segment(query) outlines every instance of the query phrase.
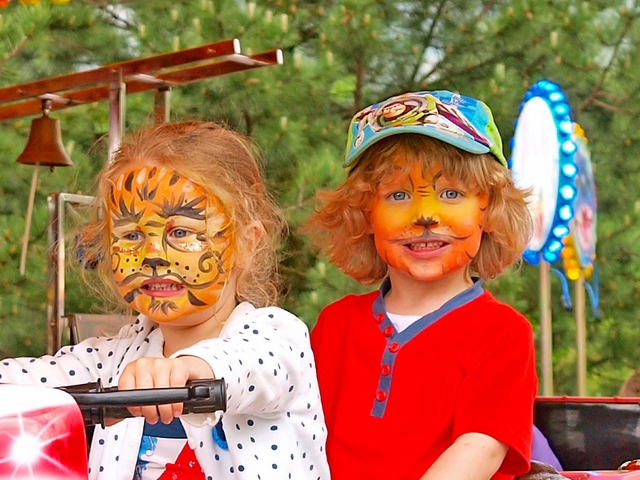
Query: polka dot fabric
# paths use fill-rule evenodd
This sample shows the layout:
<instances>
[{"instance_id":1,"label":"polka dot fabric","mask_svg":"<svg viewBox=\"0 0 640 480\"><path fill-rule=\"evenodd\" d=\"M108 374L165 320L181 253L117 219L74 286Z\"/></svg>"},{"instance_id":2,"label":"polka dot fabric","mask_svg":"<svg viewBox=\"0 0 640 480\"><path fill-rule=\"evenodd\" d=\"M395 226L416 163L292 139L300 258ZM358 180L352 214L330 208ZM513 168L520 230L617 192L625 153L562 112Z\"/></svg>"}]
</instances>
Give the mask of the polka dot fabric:
<instances>
[{"instance_id":1,"label":"polka dot fabric","mask_svg":"<svg viewBox=\"0 0 640 480\"><path fill-rule=\"evenodd\" d=\"M208 362L218 378L224 378L227 385L228 409L222 416L227 450L214 440L213 430L220 415L198 415L181 417L188 441L203 469L207 480L238 479L280 480L287 479L330 479L325 452L326 430L320 402L314 362L309 343L308 328L297 317L277 307L255 308L246 302L235 308L217 339L202 341L187 349L177 352L172 356L195 355ZM74 347L65 347L55 355L33 359L23 358L0 361L0 382L57 386L89 382L101 378L106 386L116 385L122 369L136 358L161 356L163 341L162 334L149 319L141 315L136 323L126 326L113 338L91 338ZM143 418L133 418L104 429L97 427L94 433L89 465L89 480L131 480L135 468L144 422Z\"/></svg>"}]
</instances>

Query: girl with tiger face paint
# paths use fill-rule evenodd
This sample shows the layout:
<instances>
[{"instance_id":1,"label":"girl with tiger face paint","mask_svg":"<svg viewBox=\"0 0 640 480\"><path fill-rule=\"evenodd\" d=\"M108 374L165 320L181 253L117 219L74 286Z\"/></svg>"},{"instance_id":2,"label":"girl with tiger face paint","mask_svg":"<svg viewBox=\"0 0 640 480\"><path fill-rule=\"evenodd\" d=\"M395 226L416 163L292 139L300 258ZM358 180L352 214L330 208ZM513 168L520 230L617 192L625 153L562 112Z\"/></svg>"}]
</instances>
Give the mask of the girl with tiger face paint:
<instances>
[{"instance_id":1,"label":"girl with tiger face paint","mask_svg":"<svg viewBox=\"0 0 640 480\"><path fill-rule=\"evenodd\" d=\"M223 378L226 386L226 411L208 415L182 416L182 403L129 408L134 417L94 432L89 461L89 480L145 480L161 478L221 479L238 474L241 478L330 480L325 451L326 431L307 326L298 317L276 306L278 301L278 253L285 226L283 215L270 196L251 141L236 132L208 121L158 125L126 137L111 163L104 168L98 179L96 218L79 233L79 252L87 269L95 267L115 298L139 315L112 337L89 338L52 356L35 359L7 359L0 363L0 376L4 382L64 385L102 381L103 386L121 389L183 387L189 379Z\"/></svg>"},{"instance_id":2,"label":"girl with tiger face paint","mask_svg":"<svg viewBox=\"0 0 640 480\"><path fill-rule=\"evenodd\" d=\"M122 174L114 184L108 208L113 276L120 294L133 308L158 322L171 322L193 313L208 309L217 303L228 281L232 267L234 242L229 217L219 199L208 194L199 186L175 172L159 167L143 167Z\"/></svg>"}]
</instances>

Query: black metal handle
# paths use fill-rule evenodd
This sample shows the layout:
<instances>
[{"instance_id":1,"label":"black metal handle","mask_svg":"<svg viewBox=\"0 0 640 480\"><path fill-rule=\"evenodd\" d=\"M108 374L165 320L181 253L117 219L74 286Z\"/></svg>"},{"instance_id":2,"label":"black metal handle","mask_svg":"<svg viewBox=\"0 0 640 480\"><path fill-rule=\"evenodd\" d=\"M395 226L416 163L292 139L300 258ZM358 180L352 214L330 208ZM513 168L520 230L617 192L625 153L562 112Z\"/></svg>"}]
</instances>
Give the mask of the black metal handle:
<instances>
[{"instance_id":1,"label":"black metal handle","mask_svg":"<svg viewBox=\"0 0 640 480\"><path fill-rule=\"evenodd\" d=\"M100 381L79 385L60 387L74 398L81 410L86 427L94 424L104 426L107 419L120 419L132 417L127 408L133 406L139 406L158 405L174 403L183 403L183 414L196 413L207 413L226 410L226 387L224 379L201 379L188 381L185 387L126 390L119 390L115 387L103 388Z\"/></svg>"}]
</instances>

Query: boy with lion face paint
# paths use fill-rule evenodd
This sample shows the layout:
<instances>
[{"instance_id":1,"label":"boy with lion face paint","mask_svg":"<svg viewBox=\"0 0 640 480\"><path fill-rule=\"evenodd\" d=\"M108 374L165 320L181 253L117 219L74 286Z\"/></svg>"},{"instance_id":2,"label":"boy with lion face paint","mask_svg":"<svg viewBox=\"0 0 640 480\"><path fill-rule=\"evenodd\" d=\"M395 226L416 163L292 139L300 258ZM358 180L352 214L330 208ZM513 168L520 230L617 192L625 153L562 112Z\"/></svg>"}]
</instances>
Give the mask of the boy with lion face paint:
<instances>
[{"instance_id":1,"label":"boy with lion face paint","mask_svg":"<svg viewBox=\"0 0 640 480\"><path fill-rule=\"evenodd\" d=\"M228 410L204 419L182 414L182 404L130 408L135 417L104 428L96 427L90 451L89 478L102 480L217 479L330 479L324 450L326 434L307 326L295 316L277 307L277 251L283 231L284 220L267 191L251 142L232 130L205 121L174 124L163 124L137 133L123 143L113 161L103 169L98 179L97 203L104 215L83 229L79 238L85 263L97 267L106 286L140 316L112 337L90 338L75 346L64 347L53 357L6 359L0 363L0 382L61 386L97 381L121 389L184 386L188 379L225 378Z\"/></svg>"},{"instance_id":2,"label":"boy with lion face paint","mask_svg":"<svg viewBox=\"0 0 640 480\"><path fill-rule=\"evenodd\" d=\"M323 309L311 335L328 432L327 453L333 480L392 478L396 480L508 480L528 472L530 467L534 401L537 385L532 328L525 317L483 290L481 281L495 277L519 259L530 239L532 224L526 201L527 193L517 189L511 181L497 128L488 107L480 101L447 91L405 93L370 106L355 115L350 125L344 167L348 169L347 179L334 190L320 193L320 206L306 228L315 242L341 271L363 284L383 283L379 290L363 295L349 295ZM551 475L533 478L562 478Z\"/></svg>"}]
</instances>

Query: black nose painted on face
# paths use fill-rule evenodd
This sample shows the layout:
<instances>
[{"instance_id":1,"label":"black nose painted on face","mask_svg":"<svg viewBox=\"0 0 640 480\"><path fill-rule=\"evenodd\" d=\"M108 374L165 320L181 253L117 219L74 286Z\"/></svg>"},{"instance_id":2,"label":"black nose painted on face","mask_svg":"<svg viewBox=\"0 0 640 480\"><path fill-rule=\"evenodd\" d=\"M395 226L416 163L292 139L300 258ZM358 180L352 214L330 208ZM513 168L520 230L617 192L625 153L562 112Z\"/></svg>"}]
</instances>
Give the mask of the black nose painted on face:
<instances>
[{"instance_id":1,"label":"black nose painted on face","mask_svg":"<svg viewBox=\"0 0 640 480\"><path fill-rule=\"evenodd\" d=\"M166 267L170 266L170 262L164 259L160 258L145 258L142 263L142 266L148 266L155 270L159 267Z\"/></svg>"}]
</instances>

